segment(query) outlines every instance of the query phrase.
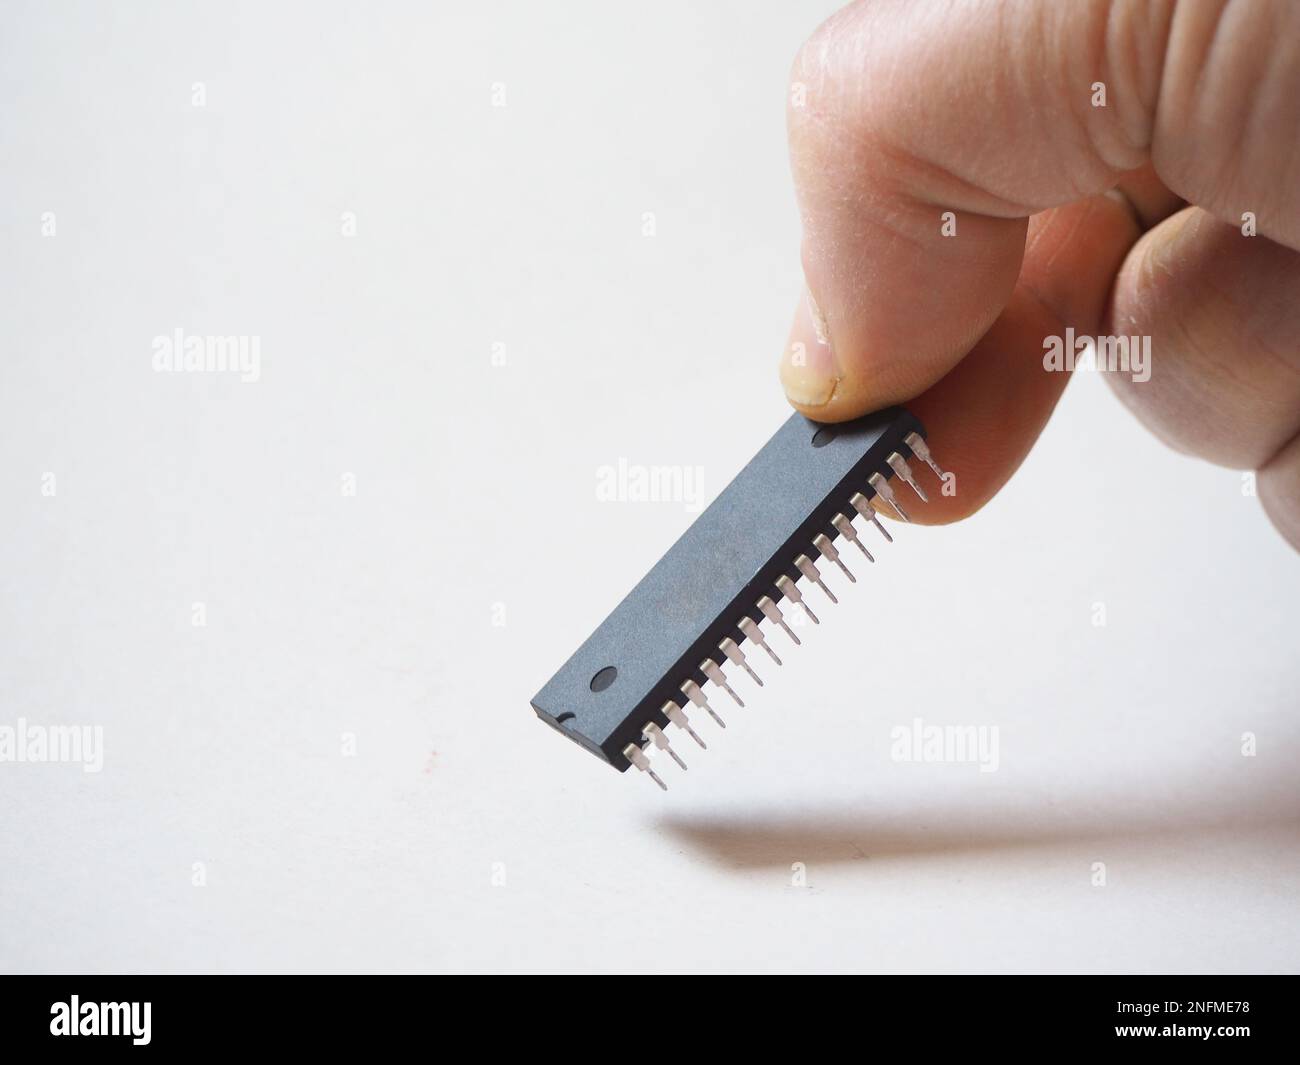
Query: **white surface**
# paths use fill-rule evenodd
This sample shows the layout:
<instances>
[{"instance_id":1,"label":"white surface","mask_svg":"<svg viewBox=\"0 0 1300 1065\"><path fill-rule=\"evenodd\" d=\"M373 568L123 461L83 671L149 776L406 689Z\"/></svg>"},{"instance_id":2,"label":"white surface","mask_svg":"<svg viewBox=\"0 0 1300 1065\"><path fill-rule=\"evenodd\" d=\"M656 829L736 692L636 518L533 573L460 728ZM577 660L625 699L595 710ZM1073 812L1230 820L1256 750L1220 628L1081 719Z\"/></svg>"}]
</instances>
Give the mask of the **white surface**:
<instances>
[{"instance_id":1,"label":"white surface","mask_svg":"<svg viewBox=\"0 0 1300 1065\"><path fill-rule=\"evenodd\" d=\"M830 5L675 3L634 12L622 5L210 5L10 5L0 39L2 89L0 452L0 721L102 725L105 768L0 764L0 966L8 970L1295 970L1300 959L1297 704L1300 567L1234 474L1177 458L1140 431L1097 378L1076 381L1034 455L1004 494L968 524L903 532L796 653L779 673L754 660L770 683L698 752L663 796L642 776L621 777L532 718L530 697L691 519L680 504L597 503L596 468L609 463L701 464L711 497L786 415L774 368L799 282L796 221L785 162L783 100L789 59ZM262 337L261 381L152 372L151 338L175 329ZM892 762L889 729L913 720L1000 727L1000 769ZM339 236L343 211L357 213L357 237ZM491 107L492 83L506 83L508 107ZM57 237L41 237L44 211L57 213ZM1257 757L1239 753L1245 731L1258 735Z\"/></svg>"}]
</instances>

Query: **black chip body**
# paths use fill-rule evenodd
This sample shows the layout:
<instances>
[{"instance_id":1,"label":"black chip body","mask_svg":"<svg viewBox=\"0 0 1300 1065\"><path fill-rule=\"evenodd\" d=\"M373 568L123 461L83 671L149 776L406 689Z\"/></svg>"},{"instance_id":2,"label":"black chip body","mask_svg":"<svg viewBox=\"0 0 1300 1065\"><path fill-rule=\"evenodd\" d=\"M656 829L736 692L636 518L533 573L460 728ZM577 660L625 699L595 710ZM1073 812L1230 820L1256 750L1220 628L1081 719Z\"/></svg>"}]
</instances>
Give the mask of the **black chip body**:
<instances>
[{"instance_id":1,"label":"black chip body","mask_svg":"<svg viewBox=\"0 0 1300 1065\"><path fill-rule=\"evenodd\" d=\"M704 660L726 664L720 645L727 638L742 646L747 638L739 627L742 617L764 622L758 603L765 596L782 603L778 578L800 579L794 560L801 555L815 560L820 554L813 542L820 533L834 542L839 533L831 520L837 515L855 516L850 500L856 493L873 494L868 480L877 473L887 481L895 472L885 460L912 457L907 438L924 452L924 428L902 408L890 408L850 422L822 426L794 413L535 696L531 705L540 718L620 771L628 769L627 745L645 746L645 725L667 726L666 702L690 708L683 681L705 685Z\"/></svg>"}]
</instances>

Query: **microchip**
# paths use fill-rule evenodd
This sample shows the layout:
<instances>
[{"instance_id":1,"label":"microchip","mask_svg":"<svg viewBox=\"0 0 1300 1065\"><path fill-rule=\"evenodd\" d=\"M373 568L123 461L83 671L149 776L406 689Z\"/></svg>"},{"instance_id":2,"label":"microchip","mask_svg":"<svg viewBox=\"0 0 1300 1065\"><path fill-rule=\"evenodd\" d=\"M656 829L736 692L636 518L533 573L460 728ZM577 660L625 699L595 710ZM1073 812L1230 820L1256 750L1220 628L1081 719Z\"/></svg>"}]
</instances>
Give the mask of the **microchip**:
<instances>
[{"instance_id":1,"label":"microchip","mask_svg":"<svg viewBox=\"0 0 1300 1065\"><path fill-rule=\"evenodd\" d=\"M850 540L867 560L875 561L862 537L870 524L885 541L893 541L876 513L884 505L903 521L909 520L890 482L905 482L923 502L927 501L908 460L921 459L942 479L944 475L929 452L921 422L902 408L890 408L850 422L822 425L794 413L531 701L539 718L621 772L635 765L666 790L650 759L661 750L686 769L665 732L671 725L705 748L688 715L699 709L725 728L714 702L722 692L743 707L724 668L743 669L761 686L747 655L761 649L776 666L782 661L771 643L777 628L796 645L800 640L786 622L785 611L797 608L819 623L803 594L813 583L833 603L836 598L823 581L818 562L834 564L855 581L839 550Z\"/></svg>"}]
</instances>

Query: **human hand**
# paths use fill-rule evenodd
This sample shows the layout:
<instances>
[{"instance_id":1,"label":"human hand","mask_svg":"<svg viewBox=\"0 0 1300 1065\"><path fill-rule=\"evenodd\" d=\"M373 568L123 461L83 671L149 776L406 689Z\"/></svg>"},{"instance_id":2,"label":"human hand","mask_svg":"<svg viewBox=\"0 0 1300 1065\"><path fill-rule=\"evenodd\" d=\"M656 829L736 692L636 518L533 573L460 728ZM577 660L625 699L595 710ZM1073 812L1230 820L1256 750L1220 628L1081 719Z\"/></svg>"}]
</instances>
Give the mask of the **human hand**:
<instances>
[{"instance_id":1,"label":"human hand","mask_svg":"<svg viewBox=\"0 0 1300 1065\"><path fill-rule=\"evenodd\" d=\"M971 515L1005 484L1041 432L1070 375L1044 367L1046 337L1150 337L1149 381L1127 372L1105 375L1132 412L1170 446L1218 464L1257 471L1257 493L1278 530L1300 549L1300 3L1284 0L998 0L863 0L834 15L803 47L794 65L789 110L790 153L804 228L802 255L809 296L801 298L780 370L790 402L814 420L839 421L903 401L927 426L937 455L961 455L959 490L935 497L918 520L940 524Z\"/></svg>"}]
</instances>

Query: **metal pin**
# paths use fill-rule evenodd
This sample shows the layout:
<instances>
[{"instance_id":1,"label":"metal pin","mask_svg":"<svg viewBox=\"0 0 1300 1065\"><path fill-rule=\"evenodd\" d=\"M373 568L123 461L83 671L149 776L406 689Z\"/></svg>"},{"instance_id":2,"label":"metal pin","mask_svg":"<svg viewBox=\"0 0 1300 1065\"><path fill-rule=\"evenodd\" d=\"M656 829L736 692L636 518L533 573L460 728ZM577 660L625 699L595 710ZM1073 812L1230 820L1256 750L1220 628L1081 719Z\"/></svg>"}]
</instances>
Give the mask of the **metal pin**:
<instances>
[{"instance_id":1,"label":"metal pin","mask_svg":"<svg viewBox=\"0 0 1300 1065\"><path fill-rule=\"evenodd\" d=\"M763 682L749 665L745 656L736 643L729 638L724 638L720 643L719 647L731 662L742 667L761 688Z\"/></svg>"},{"instance_id":2,"label":"metal pin","mask_svg":"<svg viewBox=\"0 0 1300 1065\"><path fill-rule=\"evenodd\" d=\"M779 609L770 597L764 596L756 603L760 610L767 618L780 626L797 646L801 643L800 639L789 627Z\"/></svg>"},{"instance_id":3,"label":"metal pin","mask_svg":"<svg viewBox=\"0 0 1300 1065\"><path fill-rule=\"evenodd\" d=\"M847 539L855 543L870 562L874 563L874 558L859 538L855 527L850 518L843 514L836 514L831 520L834 527Z\"/></svg>"},{"instance_id":4,"label":"metal pin","mask_svg":"<svg viewBox=\"0 0 1300 1065\"><path fill-rule=\"evenodd\" d=\"M768 655L778 666L782 665L782 661L767 643L761 629L755 621L748 617L744 617L737 623L740 629L750 641L762 647Z\"/></svg>"},{"instance_id":5,"label":"metal pin","mask_svg":"<svg viewBox=\"0 0 1300 1065\"><path fill-rule=\"evenodd\" d=\"M924 461L941 481L945 479L946 475L933 458L926 442L918 433L912 432L905 437L904 442L916 457Z\"/></svg>"},{"instance_id":6,"label":"metal pin","mask_svg":"<svg viewBox=\"0 0 1300 1065\"><path fill-rule=\"evenodd\" d=\"M892 536L879 520L874 507L864 494L856 493L849 501L861 515L871 521L879 530L888 542L893 542Z\"/></svg>"},{"instance_id":7,"label":"metal pin","mask_svg":"<svg viewBox=\"0 0 1300 1065\"><path fill-rule=\"evenodd\" d=\"M812 621L815 624L819 624L819 620L815 613L806 605L796 583L787 576L781 575L775 582L777 587L785 597L798 604Z\"/></svg>"},{"instance_id":8,"label":"metal pin","mask_svg":"<svg viewBox=\"0 0 1300 1065\"><path fill-rule=\"evenodd\" d=\"M701 670L711 681L725 690L737 705L743 708L745 704L730 686L724 674L718 665L710 659L706 659L699 665Z\"/></svg>"},{"instance_id":9,"label":"metal pin","mask_svg":"<svg viewBox=\"0 0 1300 1065\"><path fill-rule=\"evenodd\" d=\"M878 495L890 505L904 522L910 522L910 519L900 505L885 477L879 473L875 473L868 479L868 483Z\"/></svg>"},{"instance_id":10,"label":"metal pin","mask_svg":"<svg viewBox=\"0 0 1300 1065\"><path fill-rule=\"evenodd\" d=\"M838 603L838 599L822 581L820 572L812 561L805 555L800 554L795 560L795 567L806 577L815 583L833 603Z\"/></svg>"},{"instance_id":11,"label":"metal pin","mask_svg":"<svg viewBox=\"0 0 1300 1065\"><path fill-rule=\"evenodd\" d=\"M662 790L667 791L667 786L661 778L651 768L649 760L641 749L634 743L629 743L622 751L623 755L638 769L648 774Z\"/></svg>"},{"instance_id":12,"label":"metal pin","mask_svg":"<svg viewBox=\"0 0 1300 1065\"><path fill-rule=\"evenodd\" d=\"M694 681L688 680L681 684L680 689L694 705L706 711L720 727L725 728L725 723L712 708L699 686Z\"/></svg>"},{"instance_id":13,"label":"metal pin","mask_svg":"<svg viewBox=\"0 0 1300 1065\"><path fill-rule=\"evenodd\" d=\"M819 534L813 538L813 544L823 556L836 564L851 582L856 583L856 578L842 560L832 541L823 534Z\"/></svg>"},{"instance_id":14,"label":"metal pin","mask_svg":"<svg viewBox=\"0 0 1300 1065\"><path fill-rule=\"evenodd\" d=\"M687 732L702 749L707 749L707 745L695 732L691 726L688 718L683 709L674 702L670 700L663 706L662 711L670 722Z\"/></svg>"},{"instance_id":15,"label":"metal pin","mask_svg":"<svg viewBox=\"0 0 1300 1065\"><path fill-rule=\"evenodd\" d=\"M922 502L928 502L928 498L917 482L911 468L898 452L893 452L885 461L894 471L918 496Z\"/></svg>"},{"instance_id":16,"label":"metal pin","mask_svg":"<svg viewBox=\"0 0 1300 1065\"><path fill-rule=\"evenodd\" d=\"M679 766L682 770L686 770L687 766L671 747L670 743L660 727L652 722L643 727L642 734L652 741L658 749L665 751Z\"/></svg>"}]
</instances>

